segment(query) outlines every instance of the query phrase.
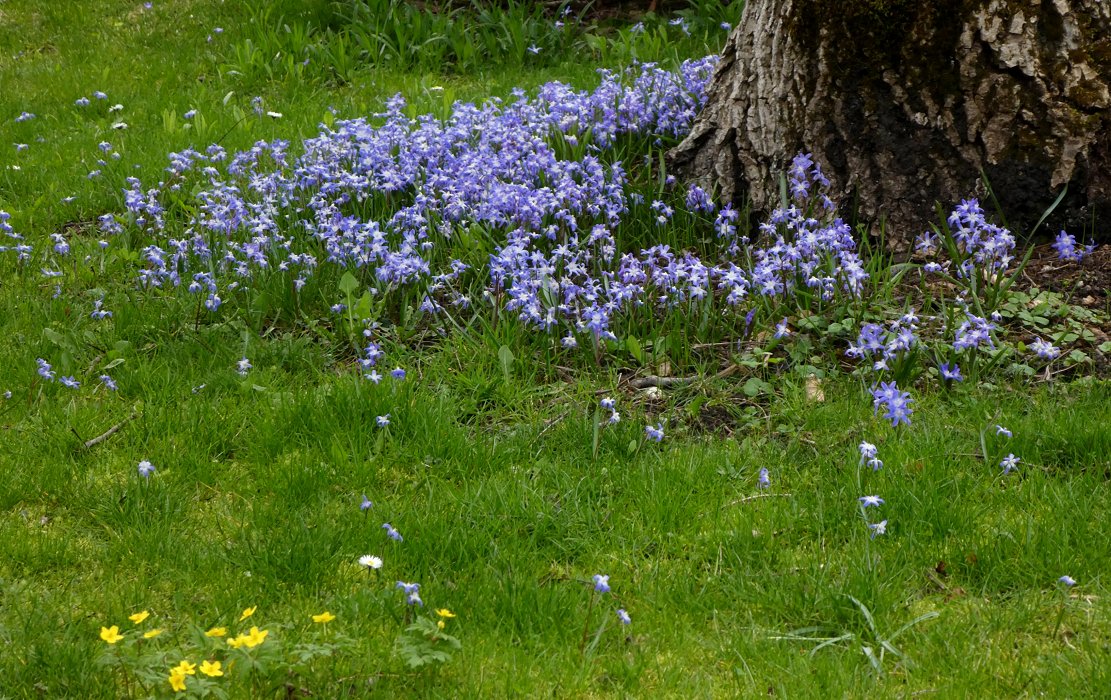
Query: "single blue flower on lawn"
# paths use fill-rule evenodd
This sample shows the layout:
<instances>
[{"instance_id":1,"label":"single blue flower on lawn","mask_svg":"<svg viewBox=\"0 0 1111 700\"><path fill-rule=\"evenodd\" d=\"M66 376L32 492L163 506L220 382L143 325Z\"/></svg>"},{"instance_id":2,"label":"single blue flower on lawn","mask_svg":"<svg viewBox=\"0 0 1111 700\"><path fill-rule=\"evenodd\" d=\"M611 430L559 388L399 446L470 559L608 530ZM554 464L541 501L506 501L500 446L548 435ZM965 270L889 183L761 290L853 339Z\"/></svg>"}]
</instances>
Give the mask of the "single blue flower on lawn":
<instances>
[{"instance_id":1,"label":"single blue flower on lawn","mask_svg":"<svg viewBox=\"0 0 1111 700\"><path fill-rule=\"evenodd\" d=\"M183 117L187 120L192 119L196 115L197 111L196 109L192 109L184 113Z\"/></svg>"},{"instance_id":2,"label":"single blue flower on lawn","mask_svg":"<svg viewBox=\"0 0 1111 700\"><path fill-rule=\"evenodd\" d=\"M615 408L615 400L611 398L607 397L600 400L600 406L605 409L612 410Z\"/></svg>"},{"instance_id":3,"label":"single blue flower on lawn","mask_svg":"<svg viewBox=\"0 0 1111 700\"><path fill-rule=\"evenodd\" d=\"M1077 583L1072 577L1067 575L1062 575L1058 580L1058 582L1063 584L1069 587L1073 586Z\"/></svg>"},{"instance_id":4,"label":"single blue flower on lawn","mask_svg":"<svg viewBox=\"0 0 1111 700\"><path fill-rule=\"evenodd\" d=\"M420 585L416 583L407 583L399 580L396 587L403 590L406 595L406 602L410 605L415 605L423 607L423 602L419 595L419 591Z\"/></svg>"},{"instance_id":5,"label":"single blue flower on lawn","mask_svg":"<svg viewBox=\"0 0 1111 700\"><path fill-rule=\"evenodd\" d=\"M385 414L376 418L376 422L379 427L385 427L390 425L390 414Z\"/></svg>"},{"instance_id":6,"label":"single blue flower on lawn","mask_svg":"<svg viewBox=\"0 0 1111 700\"><path fill-rule=\"evenodd\" d=\"M1011 453L1001 461L1000 465L1004 470L1004 474L1008 474L1015 469L1020 461L1013 453Z\"/></svg>"},{"instance_id":7,"label":"single blue flower on lawn","mask_svg":"<svg viewBox=\"0 0 1111 700\"><path fill-rule=\"evenodd\" d=\"M788 318L783 318L776 326L774 336L777 340L790 335L790 331L787 326L788 322Z\"/></svg>"},{"instance_id":8,"label":"single blue flower on lawn","mask_svg":"<svg viewBox=\"0 0 1111 700\"><path fill-rule=\"evenodd\" d=\"M594 585L594 590L601 593L605 593L610 592L610 587L608 582L610 577L607 575L595 574L592 578Z\"/></svg>"},{"instance_id":9,"label":"single blue flower on lawn","mask_svg":"<svg viewBox=\"0 0 1111 700\"><path fill-rule=\"evenodd\" d=\"M65 386L69 388L74 389L79 388L80 382L71 376L63 376L59 381Z\"/></svg>"},{"instance_id":10,"label":"single blue flower on lawn","mask_svg":"<svg viewBox=\"0 0 1111 700\"><path fill-rule=\"evenodd\" d=\"M138 464L137 470L140 476L148 479L155 470L156 470L152 463L146 460L141 460Z\"/></svg>"},{"instance_id":11,"label":"single blue flower on lawn","mask_svg":"<svg viewBox=\"0 0 1111 700\"><path fill-rule=\"evenodd\" d=\"M248 372L253 366L248 358L244 357L236 363L236 371L239 375L243 377L247 376Z\"/></svg>"},{"instance_id":12,"label":"single blue flower on lawn","mask_svg":"<svg viewBox=\"0 0 1111 700\"><path fill-rule=\"evenodd\" d=\"M954 363L950 369L949 363L942 363L939 368L942 379L948 381L963 381L959 366Z\"/></svg>"},{"instance_id":13,"label":"single blue flower on lawn","mask_svg":"<svg viewBox=\"0 0 1111 700\"><path fill-rule=\"evenodd\" d=\"M887 519L876 523L872 523L867 526L872 530L871 537L873 540L878 535L882 535L886 534Z\"/></svg>"},{"instance_id":14,"label":"single blue flower on lawn","mask_svg":"<svg viewBox=\"0 0 1111 700\"><path fill-rule=\"evenodd\" d=\"M406 375L406 371L401 368L396 368L390 371L390 374L392 378L400 380L405 379Z\"/></svg>"},{"instance_id":15,"label":"single blue flower on lawn","mask_svg":"<svg viewBox=\"0 0 1111 700\"><path fill-rule=\"evenodd\" d=\"M1013 436L1011 431L1003 426L996 424L996 435L1002 435L1008 438L1012 438Z\"/></svg>"},{"instance_id":16,"label":"single blue flower on lawn","mask_svg":"<svg viewBox=\"0 0 1111 700\"><path fill-rule=\"evenodd\" d=\"M361 511L365 512L373 507L373 503L369 500L365 494L362 494L362 500L359 507Z\"/></svg>"},{"instance_id":17,"label":"single blue flower on lawn","mask_svg":"<svg viewBox=\"0 0 1111 700\"><path fill-rule=\"evenodd\" d=\"M766 468L761 468L759 472L758 479L758 488L765 489L770 486L770 481L769 470Z\"/></svg>"},{"instance_id":18,"label":"single blue flower on lawn","mask_svg":"<svg viewBox=\"0 0 1111 700\"><path fill-rule=\"evenodd\" d=\"M622 624L627 625L631 624L631 618L627 612L623 609L619 609L615 612L617 616L622 623Z\"/></svg>"},{"instance_id":19,"label":"single blue flower on lawn","mask_svg":"<svg viewBox=\"0 0 1111 700\"><path fill-rule=\"evenodd\" d=\"M52 366L42 358L37 358L36 362L38 366L37 372L40 376L49 381L53 381L55 378L55 374L52 370Z\"/></svg>"},{"instance_id":20,"label":"single blue flower on lawn","mask_svg":"<svg viewBox=\"0 0 1111 700\"><path fill-rule=\"evenodd\" d=\"M381 528L386 530L386 534L392 539L399 542L403 541L402 535L389 523L384 523Z\"/></svg>"},{"instance_id":21,"label":"single blue flower on lawn","mask_svg":"<svg viewBox=\"0 0 1111 700\"><path fill-rule=\"evenodd\" d=\"M863 463L867 460L876 457L878 453L878 449L875 445L865 441L862 441L858 446L861 456L861 463Z\"/></svg>"},{"instance_id":22,"label":"single blue flower on lawn","mask_svg":"<svg viewBox=\"0 0 1111 700\"><path fill-rule=\"evenodd\" d=\"M871 506L880 506L885 502L884 499L874 495L864 496L858 499L862 504L864 508Z\"/></svg>"},{"instance_id":23,"label":"single blue flower on lawn","mask_svg":"<svg viewBox=\"0 0 1111 700\"><path fill-rule=\"evenodd\" d=\"M1060 355L1060 349L1052 345L1051 343L1040 338L1036 338L1030 347L1038 356L1044 359L1054 359Z\"/></svg>"},{"instance_id":24,"label":"single blue flower on lawn","mask_svg":"<svg viewBox=\"0 0 1111 700\"><path fill-rule=\"evenodd\" d=\"M650 439L657 442L661 442L664 437L664 432L662 422L656 426L652 426L650 425L645 427L646 436Z\"/></svg>"}]
</instances>

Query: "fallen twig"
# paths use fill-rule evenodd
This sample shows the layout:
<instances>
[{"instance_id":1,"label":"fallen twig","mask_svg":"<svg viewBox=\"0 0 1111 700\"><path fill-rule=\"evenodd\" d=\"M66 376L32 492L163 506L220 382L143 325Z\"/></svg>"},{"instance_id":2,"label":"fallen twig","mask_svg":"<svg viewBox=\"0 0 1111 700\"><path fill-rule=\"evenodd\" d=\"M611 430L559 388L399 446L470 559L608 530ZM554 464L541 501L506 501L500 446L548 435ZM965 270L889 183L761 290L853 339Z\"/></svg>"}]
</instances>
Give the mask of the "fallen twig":
<instances>
[{"instance_id":1,"label":"fallen twig","mask_svg":"<svg viewBox=\"0 0 1111 700\"><path fill-rule=\"evenodd\" d=\"M682 377L661 377L654 375L646 376L629 380L629 385L635 389L640 389L652 387L664 388L675 386L682 386L690 383L700 378L696 376Z\"/></svg>"},{"instance_id":2,"label":"fallen twig","mask_svg":"<svg viewBox=\"0 0 1111 700\"><path fill-rule=\"evenodd\" d=\"M741 504L758 499L778 497L791 497L794 495L790 493L763 493L759 494L756 494L739 499L728 504L728 506L732 506Z\"/></svg>"},{"instance_id":3,"label":"fallen twig","mask_svg":"<svg viewBox=\"0 0 1111 700\"><path fill-rule=\"evenodd\" d=\"M663 388L678 386L682 386L705 378L699 376L677 377L661 377L654 375L649 375L644 377L629 380L629 386L635 389L640 389L652 387ZM711 379L723 379L733 374L737 369L737 365L733 364L709 378Z\"/></svg>"},{"instance_id":4,"label":"fallen twig","mask_svg":"<svg viewBox=\"0 0 1111 700\"><path fill-rule=\"evenodd\" d=\"M137 418L137 413L133 410L131 414L123 421L111 427L102 434L84 442L84 447L88 449L93 447L109 438L117 432L128 422Z\"/></svg>"}]
</instances>

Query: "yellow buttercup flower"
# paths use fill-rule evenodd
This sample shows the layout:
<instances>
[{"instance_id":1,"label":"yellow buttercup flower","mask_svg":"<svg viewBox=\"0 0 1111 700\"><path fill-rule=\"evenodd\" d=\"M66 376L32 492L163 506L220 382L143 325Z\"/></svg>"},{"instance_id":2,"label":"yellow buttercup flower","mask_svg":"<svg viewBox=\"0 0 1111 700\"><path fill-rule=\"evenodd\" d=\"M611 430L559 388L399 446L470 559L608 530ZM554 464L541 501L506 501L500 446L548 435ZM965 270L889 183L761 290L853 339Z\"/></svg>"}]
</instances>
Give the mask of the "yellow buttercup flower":
<instances>
[{"instance_id":1,"label":"yellow buttercup flower","mask_svg":"<svg viewBox=\"0 0 1111 700\"><path fill-rule=\"evenodd\" d=\"M176 671L176 669L171 671L168 679L172 689L176 692L180 692L186 690L185 675Z\"/></svg>"},{"instance_id":2,"label":"yellow buttercup flower","mask_svg":"<svg viewBox=\"0 0 1111 700\"><path fill-rule=\"evenodd\" d=\"M150 614L149 611L144 610L144 611L130 615L128 619L132 622L137 625L141 623L148 618Z\"/></svg>"},{"instance_id":3,"label":"yellow buttercup flower","mask_svg":"<svg viewBox=\"0 0 1111 700\"><path fill-rule=\"evenodd\" d=\"M245 609L242 613L238 621L242 621L248 618L254 614L258 606L254 606Z\"/></svg>"},{"instance_id":4,"label":"yellow buttercup flower","mask_svg":"<svg viewBox=\"0 0 1111 700\"><path fill-rule=\"evenodd\" d=\"M221 669L221 661L203 661L200 667L201 672L208 676L212 677L223 676L224 673Z\"/></svg>"},{"instance_id":5,"label":"yellow buttercup flower","mask_svg":"<svg viewBox=\"0 0 1111 700\"><path fill-rule=\"evenodd\" d=\"M155 637L161 634L163 630L161 629L154 629L145 633L144 636L145 639L150 639Z\"/></svg>"},{"instance_id":6,"label":"yellow buttercup flower","mask_svg":"<svg viewBox=\"0 0 1111 700\"><path fill-rule=\"evenodd\" d=\"M243 638L243 644L250 648L257 646L263 642L268 634L268 631L264 630L260 631L257 627L252 627L249 634Z\"/></svg>"},{"instance_id":7,"label":"yellow buttercup flower","mask_svg":"<svg viewBox=\"0 0 1111 700\"><path fill-rule=\"evenodd\" d=\"M205 636L210 637L221 637L226 636L228 630L224 627L214 627L205 633Z\"/></svg>"},{"instance_id":8,"label":"yellow buttercup flower","mask_svg":"<svg viewBox=\"0 0 1111 700\"><path fill-rule=\"evenodd\" d=\"M445 609L439 609L435 611L437 615L443 618L454 618L457 616L448 609L444 608Z\"/></svg>"},{"instance_id":9,"label":"yellow buttercup flower","mask_svg":"<svg viewBox=\"0 0 1111 700\"><path fill-rule=\"evenodd\" d=\"M100 638L109 644L114 644L121 640L124 637L119 632L118 626L114 625L110 628L102 627L100 633Z\"/></svg>"},{"instance_id":10,"label":"yellow buttercup flower","mask_svg":"<svg viewBox=\"0 0 1111 700\"><path fill-rule=\"evenodd\" d=\"M326 623L332 621L337 618L329 612L326 611L318 615L312 615L313 621L317 623Z\"/></svg>"},{"instance_id":11,"label":"yellow buttercup flower","mask_svg":"<svg viewBox=\"0 0 1111 700\"><path fill-rule=\"evenodd\" d=\"M175 667L170 671L179 673L183 675L195 675L196 671L196 664L191 663L187 660L183 660Z\"/></svg>"},{"instance_id":12,"label":"yellow buttercup flower","mask_svg":"<svg viewBox=\"0 0 1111 700\"><path fill-rule=\"evenodd\" d=\"M236 637L227 639L227 643L231 648L236 649L242 647L246 638L243 634Z\"/></svg>"},{"instance_id":13,"label":"yellow buttercup flower","mask_svg":"<svg viewBox=\"0 0 1111 700\"><path fill-rule=\"evenodd\" d=\"M438 622L437 620L437 625L438 629L442 630L446 627L444 620L439 620Z\"/></svg>"}]
</instances>

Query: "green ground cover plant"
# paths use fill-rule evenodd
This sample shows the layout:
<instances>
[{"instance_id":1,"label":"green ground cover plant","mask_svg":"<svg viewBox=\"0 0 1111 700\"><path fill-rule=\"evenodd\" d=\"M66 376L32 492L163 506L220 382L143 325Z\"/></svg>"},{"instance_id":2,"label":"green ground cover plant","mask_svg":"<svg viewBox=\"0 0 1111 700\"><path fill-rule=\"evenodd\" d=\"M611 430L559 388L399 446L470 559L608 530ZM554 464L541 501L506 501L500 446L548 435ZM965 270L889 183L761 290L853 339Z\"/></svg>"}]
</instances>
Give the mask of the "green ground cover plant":
<instances>
[{"instance_id":1,"label":"green ground cover plant","mask_svg":"<svg viewBox=\"0 0 1111 700\"><path fill-rule=\"evenodd\" d=\"M1111 455L1108 310L1027 281L1028 239L1049 231L1010 232L974 200L945 204L910 261L895 262L825 197L821 167L802 153L783 172L783 207L765 216L727 205L668 174L662 154L683 135L739 7L707 0L671 16L605 17L579 5L344 3L109 2L53 4L0 2L0 309L0 469L0 697L567 697L1094 696L1111 686L1105 582ZM1054 246L1062 265L1088 265L1092 247L1062 231Z\"/></svg>"}]
</instances>

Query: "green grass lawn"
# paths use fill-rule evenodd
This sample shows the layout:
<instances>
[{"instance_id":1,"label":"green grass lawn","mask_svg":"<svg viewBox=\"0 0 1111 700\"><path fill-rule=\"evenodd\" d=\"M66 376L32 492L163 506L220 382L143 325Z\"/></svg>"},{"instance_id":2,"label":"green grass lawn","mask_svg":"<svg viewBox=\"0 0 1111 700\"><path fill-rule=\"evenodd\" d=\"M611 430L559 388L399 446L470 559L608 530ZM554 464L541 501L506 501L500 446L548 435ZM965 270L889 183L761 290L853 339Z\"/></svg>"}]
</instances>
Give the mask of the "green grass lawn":
<instances>
[{"instance_id":1,"label":"green grass lawn","mask_svg":"<svg viewBox=\"0 0 1111 700\"><path fill-rule=\"evenodd\" d=\"M327 26L330 5L289 3L263 15L217 0L47 3L8 0L0 8L0 204L27 237L48 250L51 232L71 230L76 251L60 294L39 267L0 260L0 402L0 698L172 696L171 667L220 659L225 676L185 675L186 694L222 697L1103 697L1111 687L1110 539L1111 384L1075 370L1066 382L997 376L944 388L935 382L916 387L912 425L894 428L873 412L870 386L827 352L818 397L805 372L762 365L726 377L690 349L695 382L651 392L629 388L626 355L556 362L509 321L442 335L429 331L390 337L390 361L406 368L405 379L363 380L350 344L325 316L273 320L250 306L208 322L186 294L138 291L126 258L97 257L95 217L121 209L126 176L157 177L169 152L221 140L229 151L265 139L310 137L322 121L377 112L395 91L408 97L413 113L444 113L455 99L481 100L556 79L590 88L620 27L596 27L598 50L465 71L337 64L334 29L320 29L308 66L267 59L282 27ZM37 376L36 357L84 379L78 392ZM696 36L671 42L661 62L715 50ZM858 444L875 443L883 469L861 465ZM398 581L419 583L424 608L408 606ZM598 401L613 397L621 421L609 426ZM113 317L95 322L88 313L102 296ZM256 95L281 118L254 115L249 101ZM243 58L247 40L265 47L264 59ZM664 440L647 440L644 427L663 423ZM119 387L111 392L94 378L109 370ZM1010 453L1022 459L1006 476L999 464ZM101 631L114 625L124 640L108 644ZM800 365L799 357L777 350L777 363ZM359 564L365 554L382 558L380 570ZM225 641L260 628L236 650ZM595 591L594 575L608 576L608 592ZM879 507L860 506L868 494L885 499ZM235 364L246 356L253 366L242 377ZM428 631L404 631L422 616Z\"/></svg>"}]
</instances>

